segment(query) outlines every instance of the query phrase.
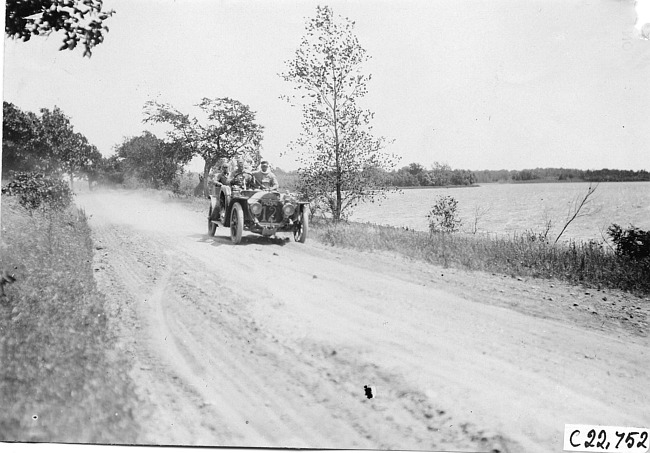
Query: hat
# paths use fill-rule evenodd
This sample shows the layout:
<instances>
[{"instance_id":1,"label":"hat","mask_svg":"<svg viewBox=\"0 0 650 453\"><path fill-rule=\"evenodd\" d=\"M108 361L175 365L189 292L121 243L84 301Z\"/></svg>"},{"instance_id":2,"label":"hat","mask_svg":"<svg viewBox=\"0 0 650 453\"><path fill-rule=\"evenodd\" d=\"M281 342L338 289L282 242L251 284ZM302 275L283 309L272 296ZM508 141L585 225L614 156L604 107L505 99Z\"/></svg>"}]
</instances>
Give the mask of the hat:
<instances>
[{"instance_id":1,"label":"hat","mask_svg":"<svg viewBox=\"0 0 650 453\"><path fill-rule=\"evenodd\" d=\"M268 166L269 162L266 160L263 160L259 163L262 164L267 164Z\"/></svg>"}]
</instances>

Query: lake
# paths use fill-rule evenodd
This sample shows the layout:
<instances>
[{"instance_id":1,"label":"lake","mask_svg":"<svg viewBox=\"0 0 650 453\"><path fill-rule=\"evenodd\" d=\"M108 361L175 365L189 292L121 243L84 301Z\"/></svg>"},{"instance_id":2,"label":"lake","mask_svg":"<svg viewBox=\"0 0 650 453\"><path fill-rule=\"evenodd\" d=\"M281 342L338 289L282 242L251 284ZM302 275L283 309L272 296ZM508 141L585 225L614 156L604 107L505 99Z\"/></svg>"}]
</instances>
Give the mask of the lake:
<instances>
[{"instance_id":1,"label":"lake","mask_svg":"<svg viewBox=\"0 0 650 453\"><path fill-rule=\"evenodd\" d=\"M410 228L428 232L428 220L426 216L438 196L450 195L458 201L459 215L463 222L461 231L470 232L508 234L530 230L537 232L543 231L548 220L553 223L549 235L553 240L558 235L577 199L583 199L589 183L557 183L505 184L493 183L477 187L406 189L399 193L390 193L380 205L370 203L359 205L349 220ZM562 236L562 241L571 238L582 240L601 240L607 229L613 222L625 227L631 224L644 230L650 230L650 182L600 183L581 213L589 214L574 220Z\"/></svg>"}]
</instances>

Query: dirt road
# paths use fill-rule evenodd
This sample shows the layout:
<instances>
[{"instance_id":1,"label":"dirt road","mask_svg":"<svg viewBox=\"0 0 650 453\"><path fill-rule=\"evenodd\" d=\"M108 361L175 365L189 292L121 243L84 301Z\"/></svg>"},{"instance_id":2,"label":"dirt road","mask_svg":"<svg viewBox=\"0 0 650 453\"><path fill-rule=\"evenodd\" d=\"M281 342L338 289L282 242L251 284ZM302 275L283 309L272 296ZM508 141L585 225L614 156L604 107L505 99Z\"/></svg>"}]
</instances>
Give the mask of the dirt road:
<instances>
[{"instance_id":1,"label":"dirt road","mask_svg":"<svg viewBox=\"0 0 650 453\"><path fill-rule=\"evenodd\" d=\"M612 293L584 294L584 290L554 284L455 271L384 255L336 249L310 241L305 244L270 240L249 234L235 247L222 227L213 239L206 234L206 213L150 195L115 191L78 195L77 202L90 214L96 248L95 275L110 304L110 312L120 333L122 351L133 358L133 376L142 400L138 417L143 426L140 443L198 445L393 449L441 451L481 451L540 452L561 451L564 423L649 427L650 417L647 322L648 301ZM618 303L622 313L634 313L634 323L611 313L611 306ZM374 398L366 398L364 386L371 386Z\"/></svg>"}]
</instances>

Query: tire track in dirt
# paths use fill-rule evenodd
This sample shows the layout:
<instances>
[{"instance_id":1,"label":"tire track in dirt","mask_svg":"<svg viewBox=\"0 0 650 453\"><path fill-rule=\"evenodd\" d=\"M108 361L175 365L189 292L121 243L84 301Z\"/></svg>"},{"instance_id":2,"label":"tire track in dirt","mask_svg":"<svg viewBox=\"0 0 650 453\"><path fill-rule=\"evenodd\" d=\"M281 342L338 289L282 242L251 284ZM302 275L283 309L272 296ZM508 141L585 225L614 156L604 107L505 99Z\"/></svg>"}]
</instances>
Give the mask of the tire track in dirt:
<instances>
[{"instance_id":1,"label":"tire track in dirt","mask_svg":"<svg viewBox=\"0 0 650 453\"><path fill-rule=\"evenodd\" d=\"M205 218L182 207L130 195L91 196L97 216L91 224L98 239L106 242L106 287L117 292L114 312L124 323L123 338L136 364L133 376L142 391L144 413L150 414L142 441L175 444L491 451L560 451L563 423L638 424L648 416L648 398L629 387L646 388L650 383L643 371L645 340L625 341L581 328L573 318L570 324L542 319L476 301L491 300L489 295L465 290L465 299L440 290L446 283L430 278L432 266L403 263L384 256L341 251L310 243L303 245L245 236L240 246L232 246L222 230L214 239L202 234ZM363 385L377 386L377 398L365 399Z\"/></svg>"},{"instance_id":2,"label":"tire track in dirt","mask_svg":"<svg viewBox=\"0 0 650 453\"><path fill-rule=\"evenodd\" d=\"M377 430L384 423L385 413L379 419L372 404L367 402L360 387L345 384L359 364L345 364L351 371L342 370L343 361L334 361L327 370L320 366L322 347L317 345L308 350L304 344L294 345L281 340L281 331L274 333L261 328L246 308L250 300L210 280L211 272L199 271L200 277L191 279L177 269L209 269L209 263L197 262L196 257L177 250L171 250L136 231L114 229L102 239L109 251L113 246L121 247L127 237L128 250L134 255L120 253L116 271L135 300L144 331L139 335L147 345L147 357L153 354L158 364L150 358L145 365L158 375L163 360L167 381L189 392L205 418L224 420L215 434L220 445L297 446L320 445L324 447L366 447L377 444L389 449L409 446L431 450L441 448L444 442L457 446L463 437L473 437L461 430L453 436L419 435L411 431L403 433L403 425L415 424L417 419L426 417L416 411L384 408L380 412L400 412L399 420ZM228 404L221 395L247 394L263 395L263 405L256 400L246 416ZM212 381L219 381L219 391L210 391L203 378L206 357L198 358L195 351L209 351L213 362L228 373L213 374ZM139 253L166 249L164 254L150 256L149 262L157 262L159 267L167 269L164 274L153 272ZM246 435L237 436L225 427L244 423L251 422ZM264 430L256 434L250 415L251 411L263 420ZM231 301L227 304L209 299L209 293L221 295L220 300ZM366 371L363 377L368 381L379 382L379 378ZM437 431L429 423L418 431ZM214 335L196 335L210 328ZM475 446L482 442L468 441L467 446ZM214 316L215 302L219 308L219 316ZM297 367L286 367L290 363L296 363ZM266 381L262 377L275 379Z\"/></svg>"}]
</instances>

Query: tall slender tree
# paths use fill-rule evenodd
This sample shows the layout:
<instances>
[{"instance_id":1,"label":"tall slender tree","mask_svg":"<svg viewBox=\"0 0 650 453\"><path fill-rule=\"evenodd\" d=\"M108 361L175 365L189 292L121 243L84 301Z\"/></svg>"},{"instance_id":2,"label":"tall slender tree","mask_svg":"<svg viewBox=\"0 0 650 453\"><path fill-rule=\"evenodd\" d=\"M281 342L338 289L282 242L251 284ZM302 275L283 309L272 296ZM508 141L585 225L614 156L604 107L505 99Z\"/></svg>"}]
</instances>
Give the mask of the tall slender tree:
<instances>
[{"instance_id":1,"label":"tall slender tree","mask_svg":"<svg viewBox=\"0 0 650 453\"><path fill-rule=\"evenodd\" d=\"M389 188L384 183L384 179L374 178L377 173L371 169L391 169L399 159L383 151L387 141L384 137L373 137L371 123L375 113L360 108L357 101L367 94L367 84L372 75L362 72L362 66L369 58L354 32L354 22L346 18L335 17L331 8L318 6L315 17L307 21L305 34L292 60L286 62L288 70L280 76L294 84L294 94L282 97L294 105L301 104L303 113L302 130L300 137L289 145L289 150L298 152L300 165L299 172L303 191L312 199L325 202L326 208L337 221L347 216L359 202L380 199Z\"/></svg>"},{"instance_id":2,"label":"tall slender tree","mask_svg":"<svg viewBox=\"0 0 650 453\"><path fill-rule=\"evenodd\" d=\"M204 196L208 194L208 177L211 170L220 160L245 155L254 160L259 162L259 150L263 136L263 127L256 122L256 114L246 105L236 100L229 98L218 98L214 99L204 98L197 106L203 111L207 119L202 121L182 112L167 104L160 104L154 101L148 101L145 105L145 123L165 123L172 127L168 134L171 141L187 148L192 155L201 157L204 161L203 179L204 185Z\"/></svg>"}]
</instances>

